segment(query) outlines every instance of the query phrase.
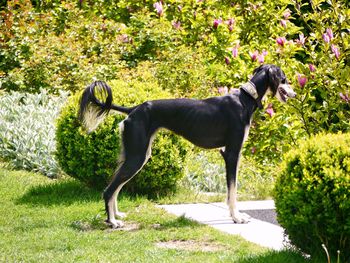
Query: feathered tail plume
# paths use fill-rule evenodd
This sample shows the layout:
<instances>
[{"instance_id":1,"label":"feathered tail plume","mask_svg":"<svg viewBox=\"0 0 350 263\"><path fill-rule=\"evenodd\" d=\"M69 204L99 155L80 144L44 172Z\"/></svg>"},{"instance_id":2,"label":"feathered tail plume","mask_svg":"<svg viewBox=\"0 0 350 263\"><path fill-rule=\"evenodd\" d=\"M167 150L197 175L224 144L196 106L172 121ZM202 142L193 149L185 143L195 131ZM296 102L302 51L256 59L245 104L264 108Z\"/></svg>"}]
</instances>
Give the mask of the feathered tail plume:
<instances>
[{"instance_id":1,"label":"feathered tail plume","mask_svg":"<svg viewBox=\"0 0 350 263\"><path fill-rule=\"evenodd\" d=\"M105 82L101 81L95 81L89 86L85 89L82 95L80 102L80 106L78 114L78 117L86 129L88 133L89 133L96 129L106 116L109 112L112 107L112 93L111 89Z\"/></svg>"},{"instance_id":2,"label":"feathered tail plume","mask_svg":"<svg viewBox=\"0 0 350 263\"><path fill-rule=\"evenodd\" d=\"M110 87L106 83L102 81L95 81L89 86L85 89L82 95L80 102L80 106L78 114L78 117L86 129L88 133L89 133L96 129L98 126L108 114L110 110L115 110L124 113L128 114L132 112L137 106L133 107L125 107L116 105L112 103L112 91Z\"/></svg>"}]
</instances>

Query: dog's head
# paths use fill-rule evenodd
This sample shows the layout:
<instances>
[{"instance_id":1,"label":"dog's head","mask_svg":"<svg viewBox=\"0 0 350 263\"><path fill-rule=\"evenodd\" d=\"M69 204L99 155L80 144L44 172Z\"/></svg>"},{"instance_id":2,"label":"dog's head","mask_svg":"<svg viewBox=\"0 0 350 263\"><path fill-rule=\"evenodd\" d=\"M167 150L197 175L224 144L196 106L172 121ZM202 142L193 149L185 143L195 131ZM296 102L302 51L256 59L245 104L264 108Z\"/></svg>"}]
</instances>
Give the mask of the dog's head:
<instances>
[{"instance_id":1,"label":"dog's head","mask_svg":"<svg viewBox=\"0 0 350 263\"><path fill-rule=\"evenodd\" d=\"M263 73L265 73L265 77L267 82L268 82L268 88L272 94L278 98L281 102L286 102L289 98L293 98L297 95L296 94L290 85L289 85L285 74L278 66L265 64L261 66L254 70L254 74Z\"/></svg>"}]
</instances>

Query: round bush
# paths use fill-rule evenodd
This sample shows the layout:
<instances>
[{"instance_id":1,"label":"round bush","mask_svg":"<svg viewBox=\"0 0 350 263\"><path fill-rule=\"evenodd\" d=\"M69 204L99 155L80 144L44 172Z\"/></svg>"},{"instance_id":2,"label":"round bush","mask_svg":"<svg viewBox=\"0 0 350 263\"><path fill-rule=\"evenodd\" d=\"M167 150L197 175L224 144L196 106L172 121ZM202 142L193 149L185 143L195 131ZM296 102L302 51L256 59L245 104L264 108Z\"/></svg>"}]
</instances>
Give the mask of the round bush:
<instances>
[{"instance_id":1,"label":"round bush","mask_svg":"<svg viewBox=\"0 0 350 263\"><path fill-rule=\"evenodd\" d=\"M93 133L87 134L84 130L77 118L79 99L81 94L77 94L71 98L58 119L56 132L57 148L56 157L63 171L69 175L83 182L92 187L98 188L102 188L106 187L111 177L118 166L117 162L120 151L120 145L119 122L123 120L126 116L121 114L110 114ZM162 195L175 190L177 182L184 176L184 163L188 148L186 142L182 139L175 135L165 131L160 131L155 139L152 148L152 156L148 162L136 177L125 185L125 188L139 194L158 195ZM169 93L162 90L154 83L131 80L129 81L115 81L110 83L113 90L113 101L117 104L127 106L136 105L146 100L170 97Z\"/></svg>"},{"instance_id":2,"label":"round bush","mask_svg":"<svg viewBox=\"0 0 350 263\"><path fill-rule=\"evenodd\" d=\"M339 134L337 135L319 135L301 143L297 149L293 150L286 155L283 162L280 173L275 185L275 200L278 219L279 223L285 228L286 233L293 244L304 252L313 255L324 253L322 246L323 243L326 247L331 255L336 256L339 249L342 256L345 261L349 260L350 250L350 134Z\"/></svg>"}]
</instances>

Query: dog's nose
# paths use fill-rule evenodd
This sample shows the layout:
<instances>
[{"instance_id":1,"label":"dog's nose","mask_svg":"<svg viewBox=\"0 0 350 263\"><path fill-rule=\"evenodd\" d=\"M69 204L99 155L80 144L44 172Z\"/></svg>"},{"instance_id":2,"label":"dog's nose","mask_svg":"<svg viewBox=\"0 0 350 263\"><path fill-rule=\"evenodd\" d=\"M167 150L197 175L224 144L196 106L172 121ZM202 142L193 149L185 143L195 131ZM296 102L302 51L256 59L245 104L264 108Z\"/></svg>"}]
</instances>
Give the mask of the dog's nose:
<instances>
[{"instance_id":1,"label":"dog's nose","mask_svg":"<svg viewBox=\"0 0 350 263\"><path fill-rule=\"evenodd\" d=\"M291 85L288 85L288 89L287 93L290 98L294 98L298 95L297 94L293 89Z\"/></svg>"}]
</instances>

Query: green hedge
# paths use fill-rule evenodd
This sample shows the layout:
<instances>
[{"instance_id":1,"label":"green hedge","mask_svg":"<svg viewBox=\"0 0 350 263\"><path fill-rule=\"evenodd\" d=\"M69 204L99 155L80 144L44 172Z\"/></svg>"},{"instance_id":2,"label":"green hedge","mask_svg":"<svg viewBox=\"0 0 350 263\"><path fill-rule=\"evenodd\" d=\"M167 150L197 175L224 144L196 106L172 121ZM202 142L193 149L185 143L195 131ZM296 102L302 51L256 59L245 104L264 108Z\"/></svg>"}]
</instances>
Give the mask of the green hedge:
<instances>
[{"instance_id":1,"label":"green hedge","mask_svg":"<svg viewBox=\"0 0 350 263\"><path fill-rule=\"evenodd\" d=\"M113 173L118 166L117 162L120 151L120 145L119 122L125 118L125 115L119 114L115 114L109 115L103 123L92 134L86 134L77 119L77 113L80 94L74 96L63 110L58 120L56 136L57 142L57 151L56 156L61 167L67 174L84 182L88 185L97 188L102 188L107 185ZM139 174L126 185L125 188L139 194L158 195L162 195L175 190L178 180L184 176L184 163L188 148L184 140L171 133L162 130L156 137L152 149L152 157ZM162 90L154 83L135 80L127 81L114 81L110 83L113 90L114 102L120 105L136 105L146 100L170 97L169 93Z\"/></svg>"},{"instance_id":2,"label":"green hedge","mask_svg":"<svg viewBox=\"0 0 350 263\"><path fill-rule=\"evenodd\" d=\"M279 177L276 182L275 189L275 199L279 223L284 227L292 243L304 252L313 255L323 253L322 244L326 246L331 254L336 258L337 250L340 250L344 262L348 262L350 254L350 140L350 134L339 134L337 135L319 135L301 143L298 148L288 153L285 157Z\"/></svg>"}]
</instances>

